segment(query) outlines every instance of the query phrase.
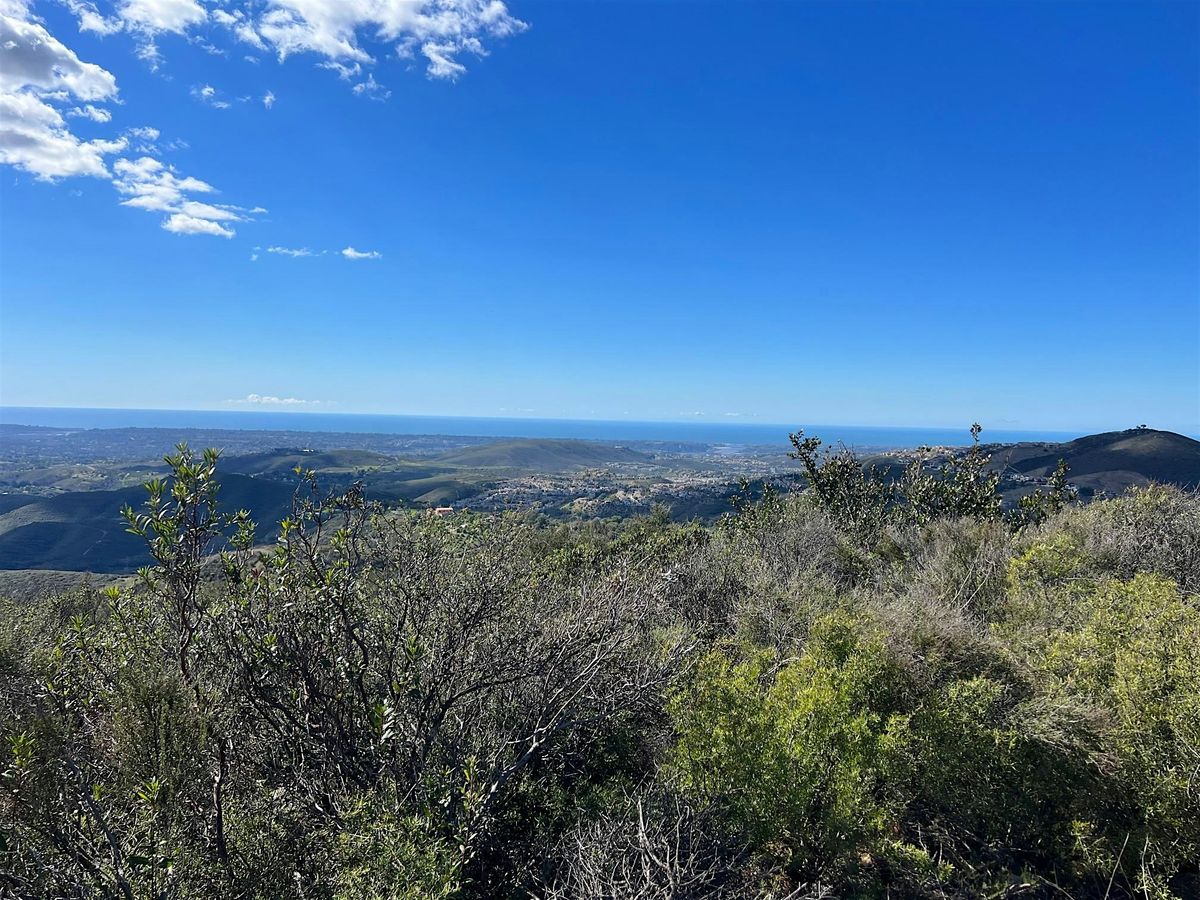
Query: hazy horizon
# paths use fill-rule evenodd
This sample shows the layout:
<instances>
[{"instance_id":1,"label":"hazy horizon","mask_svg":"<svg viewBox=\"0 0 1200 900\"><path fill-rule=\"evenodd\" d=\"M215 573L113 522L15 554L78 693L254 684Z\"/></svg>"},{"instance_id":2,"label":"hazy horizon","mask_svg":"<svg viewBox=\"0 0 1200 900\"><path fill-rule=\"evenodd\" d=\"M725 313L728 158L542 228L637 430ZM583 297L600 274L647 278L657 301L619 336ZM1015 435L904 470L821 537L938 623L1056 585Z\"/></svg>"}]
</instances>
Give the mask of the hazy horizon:
<instances>
[{"instance_id":1,"label":"hazy horizon","mask_svg":"<svg viewBox=\"0 0 1200 900\"><path fill-rule=\"evenodd\" d=\"M0 405L0 424L74 428L143 428L319 432L476 435L503 437L555 437L600 440L649 440L736 441L761 445L785 442L788 434L798 429L833 442L877 446L916 446L921 443L968 444L970 424L879 424L796 420L791 422L702 417L650 420L520 416L451 416L304 410L204 410L55 407L16 407ZM1133 423L1100 428L1052 429L1024 427L1016 423L982 423L984 442L1065 441L1091 433L1126 430L1146 423Z\"/></svg>"}]
</instances>

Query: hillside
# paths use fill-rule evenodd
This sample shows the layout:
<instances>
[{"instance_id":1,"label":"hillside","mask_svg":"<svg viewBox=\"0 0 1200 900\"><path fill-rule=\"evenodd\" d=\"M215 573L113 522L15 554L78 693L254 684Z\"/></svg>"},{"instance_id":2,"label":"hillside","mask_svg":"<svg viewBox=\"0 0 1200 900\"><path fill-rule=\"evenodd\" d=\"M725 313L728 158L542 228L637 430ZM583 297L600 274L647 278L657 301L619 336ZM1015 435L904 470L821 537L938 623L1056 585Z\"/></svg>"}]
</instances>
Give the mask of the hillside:
<instances>
[{"instance_id":1,"label":"hillside","mask_svg":"<svg viewBox=\"0 0 1200 900\"><path fill-rule=\"evenodd\" d=\"M146 492L141 486L115 490L78 491L36 498L0 515L0 570L41 569L114 573L131 571L149 562L143 540L126 532L119 511L126 505L138 506L145 500ZM266 537L270 525L287 515L291 508L292 488L272 481L228 473L221 476L220 504L226 510L249 509L261 528L260 537Z\"/></svg>"},{"instance_id":2,"label":"hillside","mask_svg":"<svg viewBox=\"0 0 1200 900\"><path fill-rule=\"evenodd\" d=\"M283 448L262 452L222 457L221 471L249 475L272 474L291 475L296 467L330 473L355 473L363 469L395 465L396 459L381 453L356 449L342 449L322 451Z\"/></svg>"},{"instance_id":3,"label":"hillside","mask_svg":"<svg viewBox=\"0 0 1200 900\"><path fill-rule=\"evenodd\" d=\"M1037 478L1047 477L1055 468L1060 458L1067 462L1071 482L1090 492L1119 493L1127 487L1153 481L1192 489L1200 487L1200 441L1176 433L1151 429L1131 429L1091 435L1061 444L1016 444L994 449L993 460L1003 472Z\"/></svg>"},{"instance_id":4,"label":"hillside","mask_svg":"<svg viewBox=\"0 0 1200 900\"><path fill-rule=\"evenodd\" d=\"M362 449L340 449L325 451L278 449L257 453L222 457L220 471L266 478L288 484L295 484L295 470L297 466L318 472L322 485L328 489L343 487L353 481L361 481L370 499L386 503L413 503L438 505L455 501L478 492L482 480L470 471L448 463L406 460Z\"/></svg>"},{"instance_id":5,"label":"hillside","mask_svg":"<svg viewBox=\"0 0 1200 900\"><path fill-rule=\"evenodd\" d=\"M0 597L23 601L28 601L41 597L65 592L84 586L88 586L98 589L122 580L122 576L117 574L101 574L75 571L22 569L20 570L0 570Z\"/></svg>"},{"instance_id":6,"label":"hillside","mask_svg":"<svg viewBox=\"0 0 1200 900\"><path fill-rule=\"evenodd\" d=\"M360 448L316 450L287 448L224 456L219 465L222 504L228 509L249 508L260 527L260 538L269 539L276 523L289 512L296 466L319 471L324 490L337 490L360 480L368 497L389 506L453 505L470 509L551 508L586 517L625 515L647 511L655 502L670 507L677 518L710 517L727 512L735 473L721 473L706 482L665 482L657 489L641 489L634 482L648 467L662 465L663 457L610 443L576 440L529 439L496 441L421 459L405 459ZM24 569L126 573L147 562L142 542L126 533L118 512L124 504L140 505L145 489L129 480L146 478L153 470L149 461L17 467L0 484L0 570ZM1083 500L1120 494L1127 487L1156 481L1193 489L1200 484L1200 441L1169 432L1140 429L1087 436L1067 443L1026 443L987 446L994 467L1003 475L1000 492L1007 504L1040 487L1062 457L1070 466L1069 477ZM911 454L897 452L867 458L863 461L898 477Z\"/></svg>"},{"instance_id":7,"label":"hillside","mask_svg":"<svg viewBox=\"0 0 1200 900\"><path fill-rule=\"evenodd\" d=\"M459 467L476 468L501 468L553 473L574 469L623 463L646 464L653 462L653 456L621 446L582 440L529 439L502 441L452 452L437 458L439 462Z\"/></svg>"}]
</instances>

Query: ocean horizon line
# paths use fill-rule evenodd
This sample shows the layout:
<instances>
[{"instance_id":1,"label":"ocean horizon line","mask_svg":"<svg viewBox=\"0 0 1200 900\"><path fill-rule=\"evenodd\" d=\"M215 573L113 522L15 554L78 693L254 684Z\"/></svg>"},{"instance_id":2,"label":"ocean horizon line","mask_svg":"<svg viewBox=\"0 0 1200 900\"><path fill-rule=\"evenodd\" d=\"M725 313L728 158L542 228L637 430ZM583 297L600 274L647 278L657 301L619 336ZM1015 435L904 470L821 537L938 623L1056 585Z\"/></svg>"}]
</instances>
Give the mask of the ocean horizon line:
<instances>
[{"instance_id":1,"label":"ocean horizon line","mask_svg":"<svg viewBox=\"0 0 1200 900\"><path fill-rule=\"evenodd\" d=\"M700 418L683 420L599 419L499 416L459 416L387 413L362 413L290 410L192 410L112 407L47 407L0 406L0 424L65 428L164 428L169 429L279 431L285 432L472 436L476 437L608 440L721 444L730 443L760 446L787 444L789 434L801 429L834 445L911 447L923 444L960 445L970 443L969 423L959 426L856 425L821 423L789 425L781 422L735 421ZM1069 440L1087 433L1083 430L1006 428L984 428L984 442L1056 441Z\"/></svg>"}]
</instances>

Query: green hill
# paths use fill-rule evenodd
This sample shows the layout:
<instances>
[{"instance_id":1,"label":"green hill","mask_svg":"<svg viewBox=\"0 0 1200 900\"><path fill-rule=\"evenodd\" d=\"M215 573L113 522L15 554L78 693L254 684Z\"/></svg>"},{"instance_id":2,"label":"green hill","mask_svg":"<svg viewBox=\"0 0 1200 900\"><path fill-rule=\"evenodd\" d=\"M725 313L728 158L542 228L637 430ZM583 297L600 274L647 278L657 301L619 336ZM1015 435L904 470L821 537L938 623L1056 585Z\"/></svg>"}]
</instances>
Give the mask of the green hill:
<instances>
[{"instance_id":1,"label":"green hill","mask_svg":"<svg viewBox=\"0 0 1200 900\"><path fill-rule=\"evenodd\" d=\"M398 460L384 454L358 449L341 449L322 451L283 448L263 452L222 457L220 467L222 472L250 475L271 474L290 474L297 466L318 472L337 473L352 473L362 469L395 465Z\"/></svg>"},{"instance_id":2,"label":"green hill","mask_svg":"<svg viewBox=\"0 0 1200 900\"><path fill-rule=\"evenodd\" d=\"M129 572L150 561L141 539L126 532L120 511L124 505L140 506L147 494L142 487L134 487L117 490L78 491L37 498L0 515L0 570L43 569L112 573ZM260 525L260 538L272 532L272 526L289 513L293 488L277 482L224 472L221 477L221 507L229 511L246 508Z\"/></svg>"},{"instance_id":3,"label":"green hill","mask_svg":"<svg viewBox=\"0 0 1200 900\"><path fill-rule=\"evenodd\" d=\"M496 442L452 452L437 458L439 462L459 467L476 468L501 468L550 473L621 463L651 463L654 457L622 446L582 440L523 439Z\"/></svg>"}]
</instances>

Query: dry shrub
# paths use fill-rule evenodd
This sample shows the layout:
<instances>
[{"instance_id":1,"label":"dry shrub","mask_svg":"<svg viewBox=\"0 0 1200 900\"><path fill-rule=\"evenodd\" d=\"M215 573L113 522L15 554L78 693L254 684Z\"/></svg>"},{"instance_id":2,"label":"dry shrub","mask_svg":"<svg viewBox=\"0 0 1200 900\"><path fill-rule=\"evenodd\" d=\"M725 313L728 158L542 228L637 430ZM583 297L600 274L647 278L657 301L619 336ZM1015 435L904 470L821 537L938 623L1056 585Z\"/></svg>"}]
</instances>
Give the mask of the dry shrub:
<instances>
[{"instance_id":1,"label":"dry shrub","mask_svg":"<svg viewBox=\"0 0 1200 900\"><path fill-rule=\"evenodd\" d=\"M1046 524L1041 533L1065 532L1075 539L1097 574L1128 579L1139 573L1153 573L1172 579L1185 594L1200 594L1200 494L1160 485L1134 489L1121 498L1065 510Z\"/></svg>"},{"instance_id":2,"label":"dry shrub","mask_svg":"<svg viewBox=\"0 0 1200 900\"><path fill-rule=\"evenodd\" d=\"M539 892L543 900L710 900L752 896L740 873L745 854L722 830L715 816L664 790L652 790L633 795L624 804L591 821L581 823L566 834L558 850L557 873Z\"/></svg>"}]
</instances>

